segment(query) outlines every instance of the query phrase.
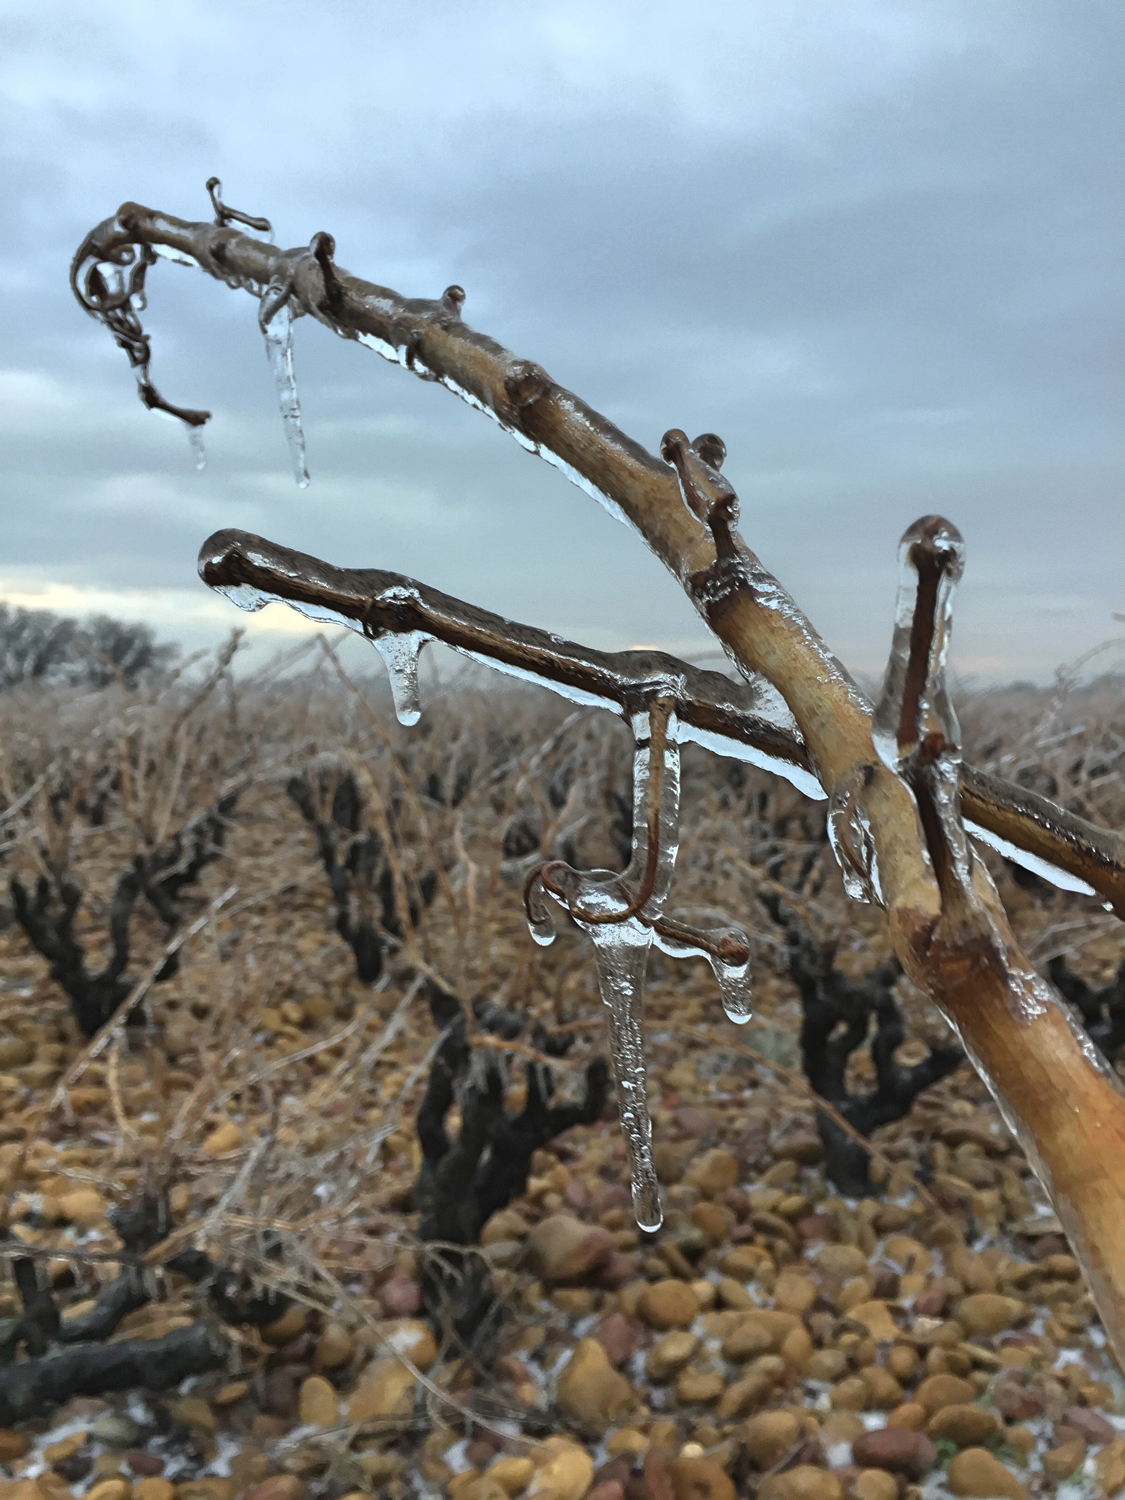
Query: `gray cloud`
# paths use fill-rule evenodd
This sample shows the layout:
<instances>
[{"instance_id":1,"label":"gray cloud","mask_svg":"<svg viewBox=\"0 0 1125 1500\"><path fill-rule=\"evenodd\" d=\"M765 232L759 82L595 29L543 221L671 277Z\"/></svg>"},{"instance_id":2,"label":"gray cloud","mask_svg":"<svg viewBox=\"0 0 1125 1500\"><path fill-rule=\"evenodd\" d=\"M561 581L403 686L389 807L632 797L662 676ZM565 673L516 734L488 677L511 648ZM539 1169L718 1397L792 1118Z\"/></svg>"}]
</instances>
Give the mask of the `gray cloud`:
<instances>
[{"instance_id":1,"label":"gray cloud","mask_svg":"<svg viewBox=\"0 0 1125 1500\"><path fill-rule=\"evenodd\" d=\"M286 4L117 4L109 15L63 1L9 12L0 41L0 129L6 214L0 424L4 462L0 593L129 601L192 641L217 633L226 617L193 577L197 544L218 525L239 525L339 561L396 567L460 595L602 645L702 646L705 635L678 590L636 539L469 409L317 328L299 326L295 343L314 485L294 489L251 302L193 273L160 265L149 279L157 381L171 398L212 408L208 469L194 473L181 434L141 410L122 356L70 300L65 267L82 234L127 196L202 218L204 177L219 172L232 202L272 216L283 244L330 227L348 269L412 295L433 295L454 279L468 288L467 320L541 363L651 448L668 425L723 433L748 537L849 664L876 672L888 640L898 534L916 515L938 509L960 524L970 547L954 652L963 671L1038 677L1108 635L1122 592L1120 395L1122 15L1114 3L853 4L672 6L478 3Z\"/></svg>"}]
</instances>

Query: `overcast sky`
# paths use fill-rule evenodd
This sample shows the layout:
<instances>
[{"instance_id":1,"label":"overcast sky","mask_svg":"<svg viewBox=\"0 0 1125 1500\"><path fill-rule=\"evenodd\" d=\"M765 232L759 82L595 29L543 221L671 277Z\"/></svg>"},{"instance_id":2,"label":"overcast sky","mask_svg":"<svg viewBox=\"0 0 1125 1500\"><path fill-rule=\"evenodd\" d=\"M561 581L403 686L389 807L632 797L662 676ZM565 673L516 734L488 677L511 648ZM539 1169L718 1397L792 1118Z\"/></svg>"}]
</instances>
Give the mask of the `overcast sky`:
<instances>
[{"instance_id":1,"label":"overcast sky","mask_svg":"<svg viewBox=\"0 0 1125 1500\"><path fill-rule=\"evenodd\" d=\"M411 296L436 296L454 280L466 288L465 320L546 369L654 451L668 426L722 434L747 538L850 667L878 674L890 639L897 538L917 515L940 510L965 533L969 560L956 615L954 666L984 678L1039 678L1116 632L1112 612L1125 610L1121 381L1125 15L1119 0L723 0L671 3L569 0L108 1L0 0L3 302L0 306L0 596L22 604L149 619L164 636L199 645L245 619L196 580L195 554L211 530L236 525L342 564L394 568L478 603L602 647L649 643L700 657L707 635L677 588L634 535L452 395L303 319L294 335L312 486L295 489L252 299L164 262L148 275L154 380L172 402L212 409L206 470L195 472L182 431L142 409L124 357L70 297L67 263L87 230L130 198L189 219L209 217L204 180L219 174L228 203L271 218L283 246L330 229L343 267ZM281 605L255 618L271 645L302 622Z\"/></svg>"}]
</instances>

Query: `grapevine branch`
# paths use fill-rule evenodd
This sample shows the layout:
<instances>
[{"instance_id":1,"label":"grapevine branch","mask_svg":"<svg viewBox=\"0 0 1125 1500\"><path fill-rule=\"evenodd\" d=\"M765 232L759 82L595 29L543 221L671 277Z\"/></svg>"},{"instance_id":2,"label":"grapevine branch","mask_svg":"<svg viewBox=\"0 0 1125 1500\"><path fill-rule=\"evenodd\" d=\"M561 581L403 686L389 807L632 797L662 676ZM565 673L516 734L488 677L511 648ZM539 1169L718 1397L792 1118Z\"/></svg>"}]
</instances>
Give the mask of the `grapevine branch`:
<instances>
[{"instance_id":1,"label":"grapevine branch","mask_svg":"<svg viewBox=\"0 0 1125 1500\"><path fill-rule=\"evenodd\" d=\"M635 527L688 593L697 610L750 680L765 678L784 697L819 783L833 797L830 814L849 889L886 906L894 949L907 974L943 1009L1006 1111L1053 1201L1082 1266L1119 1361L1125 1358L1125 1098L1094 1047L1078 1035L1066 1007L1022 955L987 872L967 841L961 808L973 821L1081 878L1125 916L1125 839L1109 833L1083 838L1061 809L1040 825L1026 798L1007 798L995 812L979 777L961 789L959 737L944 681L951 594L964 559L960 537L942 518L926 517L904 537L902 585L894 643L882 695L874 710L794 602L736 531L737 500L721 472L723 445L709 436L692 444L675 428L663 440L661 462L529 362L463 324L463 290L451 287L439 301L410 300L351 276L334 264L334 241L319 234L308 248L281 251L226 224L192 224L129 202L88 236L75 258L71 281L84 308L107 323L136 366L138 321L130 299L137 269L159 253L200 266L215 278L288 308L288 317L307 315L464 397Z\"/></svg>"},{"instance_id":2,"label":"grapevine branch","mask_svg":"<svg viewBox=\"0 0 1125 1500\"><path fill-rule=\"evenodd\" d=\"M464 292L451 287L441 299L410 299L346 273L330 258L331 236L317 235L308 249L283 250L231 227L236 212L217 202L217 223L190 222L129 202L89 233L74 257L70 281L81 306L105 323L133 363L142 356L147 373L149 346L130 298L143 291L145 270L161 255L198 266L222 282L258 295L278 277L287 277L292 314L313 316L340 336L363 342L423 378L438 381L494 417L498 423L631 523L678 579L711 564L715 551L704 524L682 504L674 472L530 361L522 360L461 320ZM1125 921L1125 837L1075 816L1035 793L969 766L961 766L963 815L981 828L1091 886ZM789 602L790 608L750 651L750 658L781 668L785 642L791 640L805 666L787 690L800 693L803 719L829 733L839 705L847 744L825 762L825 785L850 749L863 750L869 706L774 579L757 564L759 593ZM775 733L764 753L803 768L810 762L800 736ZM117 267L124 285L120 291L105 292L105 267ZM821 665L831 669L822 702L814 678ZM240 217L261 229L269 222ZM727 626L741 641L746 629ZM557 680L568 681L563 663Z\"/></svg>"},{"instance_id":3,"label":"grapevine branch","mask_svg":"<svg viewBox=\"0 0 1125 1500\"><path fill-rule=\"evenodd\" d=\"M484 610L402 575L378 569L344 569L248 533L230 529L215 533L200 550L200 575L211 587L232 592L246 588L293 604L313 618L342 624L362 633L417 632L516 675L538 677L577 697L629 715L643 709L659 691L672 698L677 719L705 745L720 740L744 745L747 759L784 773L786 767L803 788L817 794L808 752L798 732L758 713L762 695L755 686L654 651L600 652ZM997 837L1091 884L1125 919L1125 841L1117 833L1097 827L1034 792L962 762L959 787L965 816Z\"/></svg>"}]
</instances>

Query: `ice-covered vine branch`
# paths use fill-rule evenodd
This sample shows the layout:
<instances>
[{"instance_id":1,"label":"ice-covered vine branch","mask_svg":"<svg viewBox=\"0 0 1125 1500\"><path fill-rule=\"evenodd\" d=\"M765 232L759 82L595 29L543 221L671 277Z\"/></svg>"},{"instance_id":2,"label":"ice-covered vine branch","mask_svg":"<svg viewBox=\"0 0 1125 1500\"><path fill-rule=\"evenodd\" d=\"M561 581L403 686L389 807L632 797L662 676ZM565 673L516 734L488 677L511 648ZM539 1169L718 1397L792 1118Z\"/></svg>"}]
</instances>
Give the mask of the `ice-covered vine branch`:
<instances>
[{"instance_id":1,"label":"ice-covered vine branch","mask_svg":"<svg viewBox=\"0 0 1125 1500\"><path fill-rule=\"evenodd\" d=\"M335 264L333 237L318 233L308 247L285 251L234 228L237 222L268 233L269 223L223 205L214 178L209 184L216 222L189 222L129 202L88 234L74 257L70 281L81 306L104 323L131 360L145 405L181 417L195 440L210 413L172 406L155 390L149 375L150 345L140 323L145 274L158 258L199 267L225 284L263 298L270 287L285 287L289 320L310 315L341 336L356 340L425 379L439 382L494 419L526 448L542 456L621 519L631 521L678 579L706 569L714 560L714 544L701 518L681 503L675 472L535 366L467 326L460 317L465 295L460 287L449 287L440 299L410 299L351 275ZM963 812L975 832L1010 856L1067 888L1096 891L1125 920L1125 837L1076 817L1043 797L968 766L961 767ZM282 402L288 436L303 475L303 438L298 441L299 407L286 381L292 366L283 354ZM846 683L851 718L865 719L869 709L837 662L823 654L834 678L833 700ZM765 754L807 770L807 751L775 735ZM780 602L788 597L763 569L758 571ZM805 640L816 640L805 620Z\"/></svg>"},{"instance_id":2,"label":"ice-covered vine branch","mask_svg":"<svg viewBox=\"0 0 1125 1500\"><path fill-rule=\"evenodd\" d=\"M330 236L317 235L308 247L283 252L236 230L218 209L216 224L193 224L129 203L89 235L77 254L71 278L82 305L105 322L142 376L141 399L169 411L148 380L148 348L136 311L145 269L157 254L189 263L259 298L299 481L304 471L288 331L303 314L456 392L634 527L684 587L696 608L751 684L763 679L784 698L809 766L830 798L833 843L852 891L886 907L894 950L907 973L941 1007L996 1097L1049 1192L1083 1268L1118 1358L1125 1362L1125 1096L1095 1048L1080 1034L1063 1002L1022 955L986 869L967 838L962 808L993 836L1028 850L1101 894L1125 917L1125 839L1107 832L1083 841L1061 809L1040 825L1017 798L991 809L980 777L962 787L959 738L944 679L952 590L964 556L956 530L940 517L925 517L904 536L900 595L887 679L875 711L800 609L737 533L738 501L721 471L724 445L710 433L692 443L678 428L666 433L658 460L544 373L463 324L461 287L450 287L438 301L412 301L337 268ZM664 836L664 816L674 828L678 805L678 732L663 739L660 849L650 895L629 915L648 879L647 805L654 705L676 691L649 681L640 710L629 708L636 740L633 857L625 876L574 872L553 884L581 926L583 913L607 909L620 920L584 926L597 948L639 1219L659 1212L647 1149L643 1056L636 1054L645 961L671 880L676 838ZM424 633L409 623L418 598L384 596L387 620L366 609L360 621L384 652L406 719L417 715L410 677ZM287 587L247 592L244 605L266 597L302 597L307 582L290 574ZM192 412L182 418L196 428L206 417ZM285 318L284 333L272 337L276 317Z\"/></svg>"}]
</instances>

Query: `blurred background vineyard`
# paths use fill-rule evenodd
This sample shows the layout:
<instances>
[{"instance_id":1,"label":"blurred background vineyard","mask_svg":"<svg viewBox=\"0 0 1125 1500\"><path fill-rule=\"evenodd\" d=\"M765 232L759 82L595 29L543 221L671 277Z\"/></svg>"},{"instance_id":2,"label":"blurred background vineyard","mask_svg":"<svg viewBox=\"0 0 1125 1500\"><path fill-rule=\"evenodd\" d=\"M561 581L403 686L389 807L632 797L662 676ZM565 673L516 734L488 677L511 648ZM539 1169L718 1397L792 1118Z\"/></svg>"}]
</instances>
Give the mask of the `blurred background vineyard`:
<instances>
[{"instance_id":1,"label":"blurred background vineyard","mask_svg":"<svg viewBox=\"0 0 1125 1500\"><path fill-rule=\"evenodd\" d=\"M385 679L349 677L329 640L316 638L252 676L236 676L236 645L180 662L148 634L5 616L0 764L0 1184L3 1190L0 1319L21 1312L11 1266L29 1250L67 1320L82 1317L121 1269L112 1211L148 1199L168 1206L154 1264L189 1244L276 1297L277 1318L242 1328L223 1366L163 1403L73 1405L44 1439L12 1432L11 1456L43 1485L142 1484L121 1453L159 1452L165 1480L220 1500L255 1483L289 1495L441 1486L472 1500L497 1462L503 1493L584 1493L598 1482L643 1486L648 1452L680 1464L675 1492L722 1495L783 1457L837 1481L829 1456L938 1373L969 1381L974 1401L1010 1375L1039 1391L1026 1420L989 1401L991 1447L1038 1489L1064 1408L1113 1411L1119 1386L1056 1221L972 1070L961 1065L877 1136L869 1197L845 1198L828 1178L798 1041L803 1013L769 895L787 897L839 973L857 982L890 956L883 913L845 901L818 805L767 774L684 747L682 834L672 906L719 909L752 933L756 1016L745 1028L726 1022L707 965L652 956L647 1018L657 1161L668 1205L664 1230L641 1237L630 1216L614 1108L535 1149L526 1186L481 1233L495 1343L487 1359L423 1313L427 1256L412 1191L424 1160L416 1126L439 1039L427 992L486 1002L527 1022L521 1041L474 1032L467 1045L502 1066L509 1115L527 1105L529 1071L547 1066L536 1037L565 1034L572 1046L550 1060L556 1103L581 1098L586 1065L603 1047L597 984L585 940L567 921L550 949L530 941L520 899L526 875L545 858L621 869L630 848L632 740L621 722L473 672L430 679L418 728L395 723ZM967 758L1109 827L1125 826L1125 694L1121 677L1061 675L1054 686L962 695ZM1059 956L1093 987L1111 984L1123 951L1112 919L1093 899L1065 893L985 852L1022 944L1042 971ZM769 1378L747 1396L746 1352L729 1351L730 1317L769 1303L805 1318L807 1349L766 1352ZM166 1273L112 1337L159 1337L210 1315L188 1278ZM909 1064L954 1041L938 1014L900 977L893 991L907 1028L897 1059ZM958 1346L933 1340L951 1308L978 1295L1012 1303L1010 1322L961 1323ZM870 1357L850 1310L897 1305L898 1325ZM76 1022L76 989L117 1023L93 1044ZM757 1410L789 1414L781 1454L754 1432ZM846 1062L852 1092L874 1086L872 1057L860 1046ZM41 1455L60 1434L83 1433L70 1469ZM697 1299L687 1318L656 1305L674 1282ZM784 1286L799 1270L812 1276L809 1304ZM858 1259L832 1270L824 1247L849 1246ZM1063 1348L1082 1376L1054 1374Z\"/></svg>"}]
</instances>

